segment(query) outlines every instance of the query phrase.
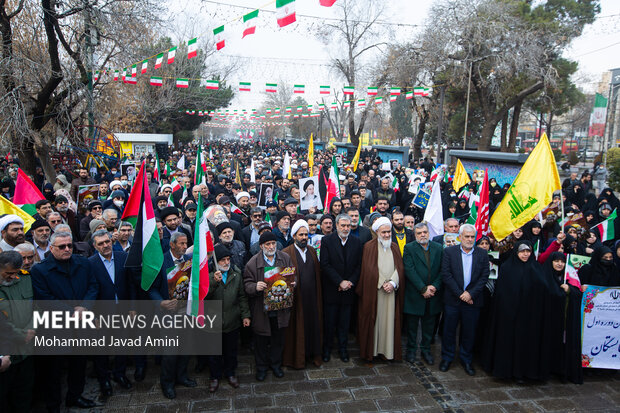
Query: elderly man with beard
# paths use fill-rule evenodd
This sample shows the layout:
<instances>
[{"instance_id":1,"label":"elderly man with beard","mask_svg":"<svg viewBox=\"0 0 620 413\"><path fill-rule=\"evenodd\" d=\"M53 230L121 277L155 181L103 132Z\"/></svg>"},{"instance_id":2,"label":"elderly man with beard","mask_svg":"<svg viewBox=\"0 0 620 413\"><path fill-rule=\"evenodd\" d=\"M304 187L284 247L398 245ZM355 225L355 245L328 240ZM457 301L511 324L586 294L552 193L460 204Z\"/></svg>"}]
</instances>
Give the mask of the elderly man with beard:
<instances>
[{"instance_id":1,"label":"elderly man with beard","mask_svg":"<svg viewBox=\"0 0 620 413\"><path fill-rule=\"evenodd\" d=\"M321 366L322 322L322 301L320 271L320 265L315 248L308 246L309 224L301 218L293 226L291 233L295 243L282 251L289 255L295 268L296 280L296 286L294 292L294 301L288 328L287 327L284 351L284 365L299 369L304 368L307 360L312 362L317 366Z\"/></svg>"},{"instance_id":2,"label":"elderly man with beard","mask_svg":"<svg viewBox=\"0 0 620 413\"><path fill-rule=\"evenodd\" d=\"M261 234L259 241L261 251L249 260L245 268L243 277L246 294L249 298L249 303L252 320L252 329L254 333L255 341L256 378L259 382L265 380L268 368L272 369L275 377L280 378L284 376L282 369L282 357L285 330L289 323L290 315L290 309L265 312L264 307L264 291L268 285L264 282L264 272L267 267L289 267L293 265L289 255L281 251L277 251L277 240L273 233L268 231Z\"/></svg>"},{"instance_id":3,"label":"elderly man with beard","mask_svg":"<svg viewBox=\"0 0 620 413\"><path fill-rule=\"evenodd\" d=\"M232 226L229 222L223 222L216 226L220 243L226 247L230 251L231 255L230 259L232 264L233 265L241 269L245 266L247 260L246 257L246 251L244 243L234 239L235 232Z\"/></svg>"},{"instance_id":4,"label":"elderly man with beard","mask_svg":"<svg viewBox=\"0 0 620 413\"><path fill-rule=\"evenodd\" d=\"M372 361L373 357L380 356L388 360L402 360L401 339L401 318L404 295L404 269L398 244L392 242L392 225L389 219L385 217L379 217L374 223L372 229L377 234L377 238L366 243L363 253L360 280L355 290L359 297L358 304L358 340L360 344L360 357L365 360Z\"/></svg>"},{"instance_id":5,"label":"elderly man with beard","mask_svg":"<svg viewBox=\"0 0 620 413\"><path fill-rule=\"evenodd\" d=\"M29 272L31 268L36 262L36 253L35 248L32 244L28 242L23 243L18 245L13 250L19 252L22 257L22 270Z\"/></svg>"},{"instance_id":6,"label":"elderly man with beard","mask_svg":"<svg viewBox=\"0 0 620 413\"><path fill-rule=\"evenodd\" d=\"M24 226L24 222L18 215L6 215L0 219L0 233L2 238L0 241L0 251L9 251L19 244L25 242Z\"/></svg>"},{"instance_id":7,"label":"elderly man with beard","mask_svg":"<svg viewBox=\"0 0 620 413\"><path fill-rule=\"evenodd\" d=\"M51 228L48 222L43 220L37 220L31 225L31 229L33 238L33 244L36 250L38 256L36 260L37 262L41 261L45 258L45 254L49 251L49 239L51 235Z\"/></svg>"},{"instance_id":8,"label":"elderly man with beard","mask_svg":"<svg viewBox=\"0 0 620 413\"><path fill-rule=\"evenodd\" d=\"M321 256L322 283L324 302L324 314L325 324L324 328L323 361L328 362L331 357L331 349L336 330L338 334L338 345L340 358L344 362L348 362L349 358L347 346L352 307L355 302L355 294L354 289L360 277L360 269L362 249L360 240L356 237L350 236L351 226L351 218L346 214L341 214L336 217L336 231L324 236L321 241L320 258Z\"/></svg>"}]
</instances>

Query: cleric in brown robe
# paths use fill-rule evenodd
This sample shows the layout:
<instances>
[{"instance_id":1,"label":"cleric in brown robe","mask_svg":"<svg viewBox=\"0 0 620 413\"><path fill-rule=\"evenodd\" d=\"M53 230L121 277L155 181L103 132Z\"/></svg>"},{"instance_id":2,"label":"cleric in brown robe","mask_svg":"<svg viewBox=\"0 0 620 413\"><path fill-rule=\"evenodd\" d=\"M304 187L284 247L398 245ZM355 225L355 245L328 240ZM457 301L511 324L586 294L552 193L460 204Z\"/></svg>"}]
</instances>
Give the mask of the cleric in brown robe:
<instances>
[{"instance_id":1,"label":"cleric in brown robe","mask_svg":"<svg viewBox=\"0 0 620 413\"><path fill-rule=\"evenodd\" d=\"M374 222L372 230L377 234L377 238L367 242L364 247L361 268L361 276L355 292L359 295L358 306L358 340L360 347L360 357L365 360L372 361L373 357L381 355L386 360L402 360L401 331L401 316L403 312L405 281L404 269L399 247L396 243L392 242L391 223L388 218L382 217Z\"/></svg>"},{"instance_id":2,"label":"cleric in brown robe","mask_svg":"<svg viewBox=\"0 0 620 413\"><path fill-rule=\"evenodd\" d=\"M289 367L300 369L305 368L306 360L312 361L316 366L322 365L321 354L323 317L322 312L322 300L320 274L320 266L315 249L308 245L308 234L309 226L305 220L300 219L296 221L290 232L295 243L282 250L290 256L296 271L296 287L294 293L294 302L288 327L286 331L283 358L283 364Z\"/></svg>"}]
</instances>

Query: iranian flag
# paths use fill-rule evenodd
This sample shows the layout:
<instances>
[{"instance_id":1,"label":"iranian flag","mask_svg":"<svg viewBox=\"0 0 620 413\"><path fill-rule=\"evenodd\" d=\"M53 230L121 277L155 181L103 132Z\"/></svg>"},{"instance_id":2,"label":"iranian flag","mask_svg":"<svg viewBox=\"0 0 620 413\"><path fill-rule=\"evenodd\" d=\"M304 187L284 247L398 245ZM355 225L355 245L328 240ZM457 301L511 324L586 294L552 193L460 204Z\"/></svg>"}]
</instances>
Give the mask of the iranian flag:
<instances>
[{"instance_id":1,"label":"iranian flag","mask_svg":"<svg viewBox=\"0 0 620 413\"><path fill-rule=\"evenodd\" d=\"M155 86L162 86L163 84L163 77L151 76L150 81L150 85Z\"/></svg>"},{"instance_id":2,"label":"iranian flag","mask_svg":"<svg viewBox=\"0 0 620 413\"><path fill-rule=\"evenodd\" d=\"M414 87L414 95L417 96L421 96L425 97L430 95L430 88L426 87Z\"/></svg>"},{"instance_id":3,"label":"iranian flag","mask_svg":"<svg viewBox=\"0 0 620 413\"><path fill-rule=\"evenodd\" d=\"M290 107L286 107L285 109L286 113L290 113L292 112L292 108Z\"/></svg>"},{"instance_id":4,"label":"iranian flag","mask_svg":"<svg viewBox=\"0 0 620 413\"><path fill-rule=\"evenodd\" d=\"M297 108L297 112L302 112L303 110L303 106L298 106Z\"/></svg>"},{"instance_id":5,"label":"iranian flag","mask_svg":"<svg viewBox=\"0 0 620 413\"><path fill-rule=\"evenodd\" d=\"M299 94L303 94L305 91L305 85L296 85L298 84L294 85L294 93Z\"/></svg>"},{"instance_id":6,"label":"iranian flag","mask_svg":"<svg viewBox=\"0 0 620 413\"><path fill-rule=\"evenodd\" d=\"M344 108L349 108L351 104L351 102L352 101L348 100L344 102Z\"/></svg>"},{"instance_id":7,"label":"iranian flag","mask_svg":"<svg viewBox=\"0 0 620 413\"><path fill-rule=\"evenodd\" d=\"M230 210L232 213L241 214L245 215L241 209L236 205L231 202L230 203Z\"/></svg>"},{"instance_id":8,"label":"iranian flag","mask_svg":"<svg viewBox=\"0 0 620 413\"><path fill-rule=\"evenodd\" d=\"M190 59L197 56L197 38L192 38L194 39L189 40L187 44L188 48L188 59Z\"/></svg>"},{"instance_id":9,"label":"iranian flag","mask_svg":"<svg viewBox=\"0 0 620 413\"><path fill-rule=\"evenodd\" d=\"M489 224L489 195L488 172L485 168L485 173L483 182L479 191L479 200L472 209L472 213L476 212L476 220L474 225L476 230L476 240L480 239L482 236L486 236L490 233Z\"/></svg>"},{"instance_id":10,"label":"iranian flag","mask_svg":"<svg viewBox=\"0 0 620 413\"><path fill-rule=\"evenodd\" d=\"M277 93L277 84L273 83L266 83L265 91L269 93Z\"/></svg>"},{"instance_id":11,"label":"iranian flag","mask_svg":"<svg viewBox=\"0 0 620 413\"><path fill-rule=\"evenodd\" d=\"M377 104L382 104L383 102L383 97L375 97L374 101L376 105Z\"/></svg>"},{"instance_id":12,"label":"iranian flag","mask_svg":"<svg viewBox=\"0 0 620 413\"><path fill-rule=\"evenodd\" d=\"M127 68L124 68L123 70L122 77L122 81L125 83L126 82Z\"/></svg>"},{"instance_id":13,"label":"iranian flag","mask_svg":"<svg viewBox=\"0 0 620 413\"><path fill-rule=\"evenodd\" d=\"M145 161L143 161L123 215L122 219L136 224L133 242L131 246L126 260L125 267L134 268L141 267L141 286L143 290L147 291L155 280L163 264L163 253L158 231L148 184L146 180L145 165Z\"/></svg>"},{"instance_id":14,"label":"iranian flag","mask_svg":"<svg viewBox=\"0 0 620 413\"><path fill-rule=\"evenodd\" d=\"M358 107L362 107L366 106L366 103L365 99L358 99L357 101L357 105Z\"/></svg>"},{"instance_id":15,"label":"iranian flag","mask_svg":"<svg viewBox=\"0 0 620 413\"><path fill-rule=\"evenodd\" d=\"M330 86L328 85L323 85L319 87L319 93L323 95L329 95L330 93Z\"/></svg>"},{"instance_id":16,"label":"iranian flag","mask_svg":"<svg viewBox=\"0 0 620 413\"><path fill-rule=\"evenodd\" d=\"M242 37L243 38L248 35L253 34L255 33L256 27L256 19L258 15L259 10L257 9L243 16L243 20L245 28L244 29Z\"/></svg>"},{"instance_id":17,"label":"iranian flag","mask_svg":"<svg viewBox=\"0 0 620 413\"><path fill-rule=\"evenodd\" d=\"M161 53L156 56L156 60L154 68L157 69L159 69L161 66L163 61L164 55L164 53Z\"/></svg>"},{"instance_id":18,"label":"iranian flag","mask_svg":"<svg viewBox=\"0 0 620 413\"><path fill-rule=\"evenodd\" d=\"M390 95L390 102L395 102L397 100L398 96L399 95Z\"/></svg>"},{"instance_id":19,"label":"iranian flag","mask_svg":"<svg viewBox=\"0 0 620 413\"><path fill-rule=\"evenodd\" d=\"M172 47L168 50L167 63L167 64L171 64L174 62L176 54L177 47L175 46L176 47Z\"/></svg>"},{"instance_id":20,"label":"iranian flag","mask_svg":"<svg viewBox=\"0 0 620 413\"><path fill-rule=\"evenodd\" d=\"M600 235L601 242L609 241L615 239L615 220L617 216L617 210L614 210L610 216L604 221L593 227L592 230L597 229Z\"/></svg>"},{"instance_id":21,"label":"iranian flag","mask_svg":"<svg viewBox=\"0 0 620 413\"><path fill-rule=\"evenodd\" d=\"M177 178L172 178L171 184L172 188L173 193L174 192L180 189L181 189L181 187L179 183L176 179ZM166 176L170 177L171 175L171 173L170 173Z\"/></svg>"},{"instance_id":22,"label":"iranian flag","mask_svg":"<svg viewBox=\"0 0 620 413\"><path fill-rule=\"evenodd\" d=\"M280 27L284 27L296 21L295 6L295 0L276 0L276 12L277 22Z\"/></svg>"},{"instance_id":23,"label":"iranian flag","mask_svg":"<svg viewBox=\"0 0 620 413\"><path fill-rule=\"evenodd\" d=\"M99 79L99 73L100 73L99 71L95 71L93 78L95 82Z\"/></svg>"},{"instance_id":24,"label":"iranian flag","mask_svg":"<svg viewBox=\"0 0 620 413\"><path fill-rule=\"evenodd\" d=\"M132 65L131 70L131 77L137 77L137 64L133 64L135 65Z\"/></svg>"},{"instance_id":25,"label":"iranian flag","mask_svg":"<svg viewBox=\"0 0 620 413\"><path fill-rule=\"evenodd\" d=\"M378 88L376 87L368 87L367 90L367 94L370 96L376 96L378 93Z\"/></svg>"},{"instance_id":26,"label":"iranian flag","mask_svg":"<svg viewBox=\"0 0 620 413\"><path fill-rule=\"evenodd\" d=\"M314 105L311 104L307 105L307 110L308 112L312 112L313 110L313 106Z\"/></svg>"},{"instance_id":27,"label":"iranian flag","mask_svg":"<svg viewBox=\"0 0 620 413\"><path fill-rule=\"evenodd\" d=\"M249 82L239 82L239 91L243 91L250 92L251 90L251 83Z\"/></svg>"},{"instance_id":28,"label":"iranian flag","mask_svg":"<svg viewBox=\"0 0 620 413\"><path fill-rule=\"evenodd\" d=\"M430 180L431 182L438 178L436 177L442 176L442 178L445 174L447 169L447 166L445 165L439 165L436 169L432 171Z\"/></svg>"},{"instance_id":29,"label":"iranian flag","mask_svg":"<svg viewBox=\"0 0 620 413\"><path fill-rule=\"evenodd\" d=\"M113 81L118 81L119 79L119 71L118 69L114 71Z\"/></svg>"},{"instance_id":30,"label":"iranian flag","mask_svg":"<svg viewBox=\"0 0 620 413\"><path fill-rule=\"evenodd\" d=\"M148 59L142 62L141 73L141 74L145 74L147 72L148 64Z\"/></svg>"},{"instance_id":31,"label":"iranian flag","mask_svg":"<svg viewBox=\"0 0 620 413\"><path fill-rule=\"evenodd\" d=\"M318 105L319 111L324 111L325 109L325 104L322 103Z\"/></svg>"},{"instance_id":32,"label":"iranian flag","mask_svg":"<svg viewBox=\"0 0 620 413\"><path fill-rule=\"evenodd\" d=\"M126 79L126 83L133 84L137 84L137 78L135 77L129 77L127 78Z\"/></svg>"},{"instance_id":33,"label":"iranian flag","mask_svg":"<svg viewBox=\"0 0 620 413\"><path fill-rule=\"evenodd\" d=\"M199 194L197 202L198 203L197 218L198 221L195 227L194 240L194 245L187 306L187 314L196 317L204 315L204 300L208 292L209 286L208 253L213 251L213 245L207 218L203 210L202 195Z\"/></svg>"},{"instance_id":34,"label":"iranian flag","mask_svg":"<svg viewBox=\"0 0 620 413\"><path fill-rule=\"evenodd\" d=\"M335 155L332 158L332 163L330 169L329 178L327 182L327 193L324 205L325 205L324 211L329 211L331 202L333 198L338 197L339 193L339 172Z\"/></svg>"},{"instance_id":35,"label":"iranian flag","mask_svg":"<svg viewBox=\"0 0 620 413\"><path fill-rule=\"evenodd\" d=\"M201 146L198 147L196 158L196 170L194 178L194 185L202 184L206 184L206 164L202 150Z\"/></svg>"},{"instance_id":36,"label":"iranian flag","mask_svg":"<svg viewBox=\"0 0 620 413\"><path fill-rule=\"evenodd\" d=\"M157 152L155 154L155 165L153 173L153 180L155 180L160 183L161 179L160 164Z\"/></svg>"},{"instance_id":37,"label":"iranian flag","mask_svg":"<svg viewBox=\"0 0 620 413\"><path fill-rule=\"evenodd\" d=\"M397 87L391 87L390 90L390 95L393 96L399 96L401 93L401 89Z\"/></svg>"},{"instance_id":38,"label":"iranian flag","mask_svg":"<svg viewBox=\"0 0 620 413\"><path fill-rule=\"evenodd\" d=\"M280 114L281 112L281 108L275 108L275 114Z\"/></svg>"},{"instance_id":39,"label":"iranian flag","mask_svg":"<svg viewBox=\"0 0 620 413\"><path fill-rule=\"evenodd\" d=\"M345 86L344 85L343 90L344 95L353 95L355 91L355 88L352 86Z\"/></svg>"},{"instance_id":40,"label":"iranian flag","mask_svg":"<svg viewBox=\"0 0 620 413\"><path fill-rule=\"evenodd\" d=\"M590 120L588 136L602 136L604 135L606 119L608 99L607 99L602 95L596 92L594 106L590 118Z\"/></svg>"},{"instance_id":41,"label":"iranian flag","mask_svg":"<svg viewBox=\"0 0 620 413\"><path fill-rule=\"evenodd\" d=\"M176 87L179 88L188 88L189 86L189 79L183 78L177 78L176 81Z\"/></svg>"},{"instance_id":42,"label":"iranian flag","mask_svg":"<svg viewBox=\"0 0 620 413\"><path fill-rule=\"evenodd\" d=\"M410 91L405 93L405 98L408 99L413 99L414 95L414 92L412 91Z\"/></svg>"},{"instance_id":43,"label":"iranian flag","mask_svg":"<svg viewBox=\"0 0 620 413\"><path fill-rule=\"evenodd\" d=\"M333 6L333 4L337 1L335 0L319 0L320 5L325 7L329 7Z\"/></svg>"},{"instance_id":44,"label":"iranian flag","mask_svg":"<svg viewBox=\"0 0 620 413\"><path fill-rule=\"evenodd\" d=\"M214 29L213 31L215 38L216 46L217 50L220 50L225 47L224 24Z\"/></svg>"},{"instance_id":45,"label":"iranian flag","mask_svg":"<svg viewBox=\"0 0 620 413\"><path fill-rule=\"evenodd\" d=\"M398 192L400 188L398 179L395 175L395 177L393 177L391 184L392 189L396 192Z\"/></svg>"},{"instance_id":46,"label":"iranian flag","mask_svg":"<svg viewBox=\"0 0 620 413\"><path fill-rule=\"evenodd\" d=\"M46 199L41 192L27 175L18 167L18 174L16 182L14 196L12 202L31 216L36 214L35 204L40 200Z\"/></svg>"}]
</instances>

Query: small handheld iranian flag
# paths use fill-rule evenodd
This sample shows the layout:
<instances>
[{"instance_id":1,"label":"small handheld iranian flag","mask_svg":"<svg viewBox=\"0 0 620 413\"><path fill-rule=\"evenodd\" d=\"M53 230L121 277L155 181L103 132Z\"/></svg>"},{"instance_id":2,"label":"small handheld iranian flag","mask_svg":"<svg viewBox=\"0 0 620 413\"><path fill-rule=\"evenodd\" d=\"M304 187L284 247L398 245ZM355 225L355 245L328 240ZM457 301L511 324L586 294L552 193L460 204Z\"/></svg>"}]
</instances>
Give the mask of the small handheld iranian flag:
<instances>
[{"instance_id":1,"label":"small handheld iranian flag","mask_svg":"<svg viewBox=\"0 0 620 413\"><path fill-rule=\"evenodd\" d=\"M614 210L606 220L593 227L593 229L597 229L600 235L601 242L609 241L615 239L615 220L617 216L617 210Z\"/></svg>"},{"instance_id":2,"label":"small handheld iranian flag","mask_svg":"<svg viewBox=\"0 0 620 413\"><path fill-rule=\"evenodd\" d=\"M242 37L243 38L248 35L253 34L255 33L256 27L256 19L258 15L259 10L257 9L243 16L243 21L245 26Z\"/></svg>"},{"instance_id":3,"label":"small handheld iranian flag","mask_svg":"<svg viewBox=\"0 0 620 413\"><path fill-rule=\"evenodd\" d=\"M145 74L147 72L148 64L148 59L142 62L141 73L141 74Z\"/></svg>"},{"instance_id":4,"label":"small handheld iranian flag","mask_svg":"<svg viewBox=\"0 0 620 413\"><path fill-rule=\"evenodd\" d=\"M265 91L269 93L277 93L277 84L273 83L266 83Z\"/></svg>"},{"instance_id":5,"label":"small handheld iranian flag","mask_svg":"<svg viewBox=\"0 0 620 413\"><path fill-rule=\"evenodd\" d=\"M215 80L207 80L206 83L206 89L214 90L218 90L219 88L219 81Z\"/></svg>"},{"instance_id":6,"label":"small handheld iranian flag","mask_svg":"<svg viewBox=\"0 0 620 413\"><path fill-rule=\"evenodd\" d=\"M327 95L331 94L330 93L330 86L328 85L321 85L319 89L320 94Z\"/></svg>"},{"instance_id":7,"label":"small handheld iranian flag","mask_svg":"<svg viewBox=\"0 0 620 413\"><path fill-rule=\"evenodd\" d=\"M299 94L303 94L305 90L305 85L296 85L298 84L294 85L294 93Z\"/></svg>"},{"instance_id":8,"label":"small handheld iranian flag","mask_svg":"<svg viewBox=\"0 0 620 413\"><path fill-rule=\"evenodd\" d=\"M190 59L197 56L197 38L194 38L188 41L188 59Z\"/></svg>"},{"instance_id":9,"label":"small handheld iranian flag","mask_svg":"<svg viewBox=\"0 0 620 413\"><path fill-rule=\"evenodd\" d=\"M325 207L324 211L329 211L330 209L332 199L338 196L340 187L339 180L339 172L337 164L336 158L334 155L332 158L332 163L330 169L329 178L327 182L327 193L324 205Z\"/></svg>"},{"instance_id":10,"label":"small handheld iranian flag","mask_svg":"<svg viewBox=\"0 0 620 413\"><path fill-rule=\"evenodd\" d=\"M215 38L216 46L217 50L220 50L225 47L224 24L214 29L213 31Z\"/></svg>"},{"instance_id":11,"label":"small handheld iranian flag","mask_svg":"<svg viewBox=\"0 0 620 413\"><path fill-rule=\"evenodd\" d=\"M168 51L167 64L171 64L174 62L176 54L177 47L175 46L176 47L171 47Z\"/></svg>"},{"instance_id":12,"label":"small handheld iranian flag","mask_svg":"<svg viewBox=\"0 0 620 413\"><path fill-rule=\"evenodd\" d=\"M573 254L568 254L566 260L565 274L564 279L564 283L574 286L581 289L581 283L579 278L578 273L582 266L589 263L591 258L586 256L579 255Z\"/></svg>"},{"instance_id":13,"label":"small handheld iranian flag","mask_svg":"<svg viewBox=\"0 0 620 413\"><path fill-rule=\"evenodd\" d=\"M378 93L378 88L376 87L368 87L367 92L368 95L371 96L376 96Z\"/></svg>"},{"instance_id":14,"label":"small handheld iranian flag","mask_svg":"<svg viewBox=\"0 0 620 413\"><path fill-rule=\"evenodd\" d=\"M343 93L346 95L353 95L355 91L355 88L352 86L344 86L343 89Z\"/></svg>"},{"instance_id":15,"label":"small handheld iranian flag","mask_svg":"<svg viewBox=\"0 0 620 413\"><path fill-rule=\"evenodd\" d=\"M162 86L163 84L163 77L151 76L150 81L150 85L155 86Z\"/></svg>"},{"instance_id":16,"label":"small handheld iranian flag","mask_svg":"<svg viewBox=\"0 0 620 413\"><path fill-rule=\"evenodd\" d=\"M164 53L161 53L156 56L156 60L154 68L157 69L159 69L161 66L163 61L164 55Z\"/></svg>"},{"instance_id":17,"label":"small handheld iranian flag","mask_svg":"<svg viewBox=\"0 0 620 413\"><path fill-rule=\"evenodd\" d=\"M243 91L250 92L251 90L251 83L249 82L239 82L239 91Z\"/></svg>"},{"instance_id":18,"label":"small handheld iranian flag","mask_svg":"<svg viewBox=\"0 0 620 413\"><path fill-rule=\"evenodd\" d=\"M396 192L398 192L400 188L398 178L396 177L394 177L391 183L391 185L392 189Z\"/></svg>"},{"instance_id":19,"label":"small handheld iranian flag","mask_svg":"<svg viewBox=\"0 0 620 413\"><path fill-rule=\"evenodd\" d=\"M276 12L277 22L280 27L284 27L296 21L295 6L295 0L276 0Z\"/></svg>"},{"instance_id":20,"label":"small handheld iranian flag","mask_svg":"<svg viewBox=\"0 0 620 413\"><path fill-rule=\"evenodd\" d=\"M188 88L189 86L189 79L183 78L177 78L176 81L176 87L179 88Z\"/></svg>"}]
</instances>

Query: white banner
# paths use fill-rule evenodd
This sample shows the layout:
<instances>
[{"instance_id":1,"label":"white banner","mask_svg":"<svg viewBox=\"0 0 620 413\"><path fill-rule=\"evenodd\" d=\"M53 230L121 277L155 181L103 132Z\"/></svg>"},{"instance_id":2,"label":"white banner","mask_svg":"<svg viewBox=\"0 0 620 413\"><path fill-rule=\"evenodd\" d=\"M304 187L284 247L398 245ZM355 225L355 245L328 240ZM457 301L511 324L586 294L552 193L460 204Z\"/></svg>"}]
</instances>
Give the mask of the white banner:
<instances>
[{"instance_id":1,"label":"white banner","mask_svg":"<svg viewBox=\"0 0 620 413\"><path fill-rule=\"evenodd\" d=\"M608 287L588 286L582 297L582 367L587 368L597 368L620 369L620 287Z\"/></svg>"}]
</instances>

